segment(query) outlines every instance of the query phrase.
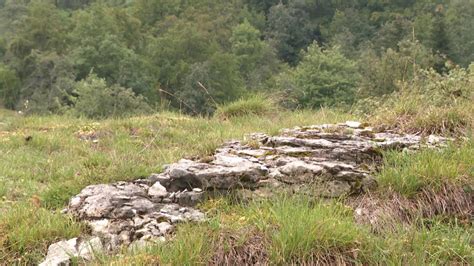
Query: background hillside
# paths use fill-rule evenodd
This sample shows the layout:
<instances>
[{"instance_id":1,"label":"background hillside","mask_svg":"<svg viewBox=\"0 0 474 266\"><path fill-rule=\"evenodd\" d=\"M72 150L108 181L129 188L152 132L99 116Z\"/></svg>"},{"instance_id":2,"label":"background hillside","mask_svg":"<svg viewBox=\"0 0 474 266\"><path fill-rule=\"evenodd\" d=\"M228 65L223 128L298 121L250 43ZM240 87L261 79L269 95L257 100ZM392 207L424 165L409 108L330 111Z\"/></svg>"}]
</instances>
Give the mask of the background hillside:
<instances>
[{"instance_id":1,"label":"background hillside","mask_svg":"<svg viewBox=\"0 0 474 266\"><path fill-rule=\"evenodd\" d=\"M318 108L322 106L336 106L346 108L363 99L377 99L398 90L400 81L407 82L414 78L420 69L432 69L442 75L460 67L466 68L474 59L474 2L470 0L396 0L321 1L313 0L235 0L231 1L211 0L188 1L180 0L147 1L143 0L32 0L0 0L0 100L6 108L18 110L24 113L51 114L69 113L92 117L102 117L151 112L155 110L179 110L189 114L213 114L217 105L256 93L272 94L287 108Z\"/></svg>"}]
</instances>

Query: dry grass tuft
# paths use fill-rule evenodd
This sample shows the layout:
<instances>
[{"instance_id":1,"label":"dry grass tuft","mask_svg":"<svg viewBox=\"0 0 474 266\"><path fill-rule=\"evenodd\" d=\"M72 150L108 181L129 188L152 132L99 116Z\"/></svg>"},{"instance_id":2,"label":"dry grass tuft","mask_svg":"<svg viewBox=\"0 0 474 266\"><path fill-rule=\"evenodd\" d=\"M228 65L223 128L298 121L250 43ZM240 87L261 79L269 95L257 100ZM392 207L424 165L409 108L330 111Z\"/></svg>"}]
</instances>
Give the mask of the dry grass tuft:
<instances>
[{"instance_id":1,"label":"dry grass tuft","mask_svg":"<svg viewBox=\"0 0 474 266\"><path fill-rule=\"evenodd\" d=\"M290 263L293 265L334 265L344 266L349 265L357 265L357 260L358 250L347 250L333 249L333 250L322 252L324 253L316 253L311 257L304 260L296 259Z\"/></svg>"},{"instance_id":2,"label":"dry grass tuft","mask_svg":"<svg viewBox=\"0 0 474 266\"><path fill-rule=\"evenodd\" d=\"M219 237L214 254L209 263L211 265L269 265L269 258L267 249L268 241L262 234L253 230L246 234L234 234L226 232L222 232Z\"/></svg>"},{"instance_id":3,"label":"dry grass tuft","mask_svg":"<svg viewBox=\"0 0 474 266\"><path fill-rule=\"evenodd\" d=\"M355 210L356 219L357 223L370 225L373 231L378 233L390 230L395 230L398 225L410 225L416 222L421 218L428 219L438 217L449 217L449 219L457 218L461 221L469 221L474 215L474 194L471 188L466 189L462 186L458 185L444 184L440 189L434 190L428 187L424 189L411 198L408 198L396 192L392 191L388 192L383 195L371 194L367 194L360 196L356 199L352 199L348 200L348 205L352 206Z\"/></svg>"},{"instance_id":4,"label":"dry grass tuft","mask_svg":"<svg viewBox=\"0 0 474 266\"><path fill-rule=\"evenodd\" d=\"M255 230L253 230L247 233L243 232L236 233L222 232L216 245L216 249L213 256L209 262L209 265L271 265L269 253L266 247L270 244L269 240L261 233ZM308 258L301 258L295 257L289 263L292 265L356 265L358 254L358 249L348 250L335 248L333 249L314 253Z\"/></svg>"}]
</instances>

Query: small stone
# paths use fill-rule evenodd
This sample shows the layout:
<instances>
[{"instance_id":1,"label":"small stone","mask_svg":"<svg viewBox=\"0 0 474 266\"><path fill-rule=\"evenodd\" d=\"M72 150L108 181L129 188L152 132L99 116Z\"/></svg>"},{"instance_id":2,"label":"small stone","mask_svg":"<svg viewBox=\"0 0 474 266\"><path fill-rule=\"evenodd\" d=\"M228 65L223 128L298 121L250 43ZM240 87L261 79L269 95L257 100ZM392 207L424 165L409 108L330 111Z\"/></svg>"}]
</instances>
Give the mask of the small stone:
<instances>
[{"instance_id":1,"label":"small stone","mask_svg":"<svg viewBox=\"0 0 474 266\"><path fill-rule=\"evenodd\" d=\"M74 197L70 200L69 205L70 207L75 208L73 207L77 207L82 203L82 199L79 197Z\"/></svg>"},{"instance_id":2,"label":"small stone","mask_svg":"<svg viewBox=\"0 0 474 266\"><path fill-rule=\"evenodd\" d=\"M103 252L103 246L101 241L99 237L94 237L94 238L84 241L79 245L78 252L78 256L87 260L92 260L95 256L95 254L98 254Z\"/></svg>"},{"instance_id":3,"label":"small stone","mask_svg":"<svg viewBox=\"0 0 474 266\"><path fill-rule=\"evenodd\" d=\"M173 226L167 222L162 222L157 225L159 230L162 234L167 234L173 230L174 226Z\"/></svg>"},{"instance_id":4,"label":"small stone","mask_svg":"<svg viewBox=\"0 0 474 266\"><path fill-rule=\"evenodd\" d=\"M178 203L183 206L194 206L201 202L203 199L203 193L197 193L192 191L190 192L184 192L178 195Z\"/></svg>"},{"instance_id":5,"label":"small stone","mask_svg":"<svg viewBox=\"0 0 474 266\"><path fill-rule=\"evenodd\" d=\"M203 191L202 189L198 188L193 188L193 192L195 192L199 193Z\"/></svg>"},{"instance_id":6,"label":"small stone","mask_svg":"<svg viewBox=\"0 0 474 266\"><path fill-rule=\"evenodd\" d=\"M77 242L77 238L74 238L67 241L61 241L53 244L49 246L47 255L44 261L39 264L39 266L50 266L65 265L69 265L72 257L78 257L78 252L76 249Z\"/></svg>"},{"instance_id":7,"label":"small stone","mask_svg":"<svg viewBox=\"0 0 474 266\"><path fill-rule=\"evenodd\" d=\"M148 193L149 196L159 198L163 198L169 195L165 187L160 184L160 182L156 182L154 185L149 188Z\"/></svg>"},{"instance_id":8,"label":"small stone","mask_svg":"<svg viewBox=\"0 0 474 266\"><path fill-rule=\"evenodd\" d=\"M100 220L93 220L88 222L88 224L94 234L103 234L108 232L109 219L102 219Z\"/></svg>"},{"instance_id":9,"label":"small stone","mask_svg":"<svg viewBox=\"0 0 474 266\"><path fill-rule=\"evenodd\" d=\"M292 176L296 176L301 175L307 173L317 174L321 174L324 168L320 166L306 163L303 161L294 161L283 166L279 169L281 173Z\"/></svg>"},{"instance_id":10,"label":"small stone","mask_svg":"<svg viewBox=\"0 0 474 266\"><path fill-rule=\"evenodd\" d=\"M362 127L362 123L355 121L346 121L345 125L351 128L360 128Z\"/></svg>"}]
</instances>

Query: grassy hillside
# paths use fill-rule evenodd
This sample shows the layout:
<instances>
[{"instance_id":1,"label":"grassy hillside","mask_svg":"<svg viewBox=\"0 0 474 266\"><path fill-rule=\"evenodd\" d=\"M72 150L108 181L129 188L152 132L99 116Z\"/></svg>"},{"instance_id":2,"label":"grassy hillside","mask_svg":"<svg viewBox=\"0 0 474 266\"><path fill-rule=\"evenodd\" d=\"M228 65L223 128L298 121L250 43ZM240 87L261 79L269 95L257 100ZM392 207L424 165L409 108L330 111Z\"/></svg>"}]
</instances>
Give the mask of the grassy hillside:
<instances>
[{"instance_id":1,"label":"grassy hillside","mask_svg":"<svg viewBox=\"0 0 474 266\"><path fill-rule=\"evenodd\" d=\"M84 226L59 213L70 197L76 194L84 187L91 184L136 179L161 170L161 166L184 157L206 156L225 140L243 138L245 133L260 132L275 134L282 128L302 125L341 122L358 117L329 110L291 112L287 111L269 112L247 115L238 113L238 106L222 107L215 118L194 118L173 113L160 113L155 115L125 119L93 120L55 116L24 116L8 111L0 111L0 261L23 264L36 263L42 259L49 244L61 239L74 237L87 230ZM240 263L257 260L267 263L359 262L364 263L469 263L474 261L472 241L474 234L469 217L460 217L456 211L427 216L415 213L408 223L394 224L391 229L383 234L353 219L353 210L347 206L345 199L323 202L308 197L281 194L268 201L244 203L236 203L226 198L217 199L204 203L202 207L211 219L205 223L179 226L173 240L166 244L135 252L125 251L117 257L100 257L95 263L112 265L162 263L175 265L229 262ZM473 184L474 172L472 137L441 152L428 150L418 154L389 153L385 165L378 177L381 187L371 196L384 202L383 195L396 195L411 203L420 193L435 192L445 186L467 189ZM444 200L453 195L448 193Z\"/></svg>"}]
</instances>

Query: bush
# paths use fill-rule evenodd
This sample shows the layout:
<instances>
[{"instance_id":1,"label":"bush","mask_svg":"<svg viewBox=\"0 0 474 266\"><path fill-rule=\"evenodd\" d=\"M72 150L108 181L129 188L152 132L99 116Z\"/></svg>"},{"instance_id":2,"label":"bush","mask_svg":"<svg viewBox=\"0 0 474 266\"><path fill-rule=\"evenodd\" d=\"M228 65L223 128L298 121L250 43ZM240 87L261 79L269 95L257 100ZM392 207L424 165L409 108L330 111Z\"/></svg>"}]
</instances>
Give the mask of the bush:
<instances>
[{"instance_id":1,"label":"bush","mask_svg":"<svg viewBox=\"0 0 474 266\"><path fill-rule=\"evenodd\" d=\"M6 66L0 63L0 101L6 108L13 109L19 97L19 89L18 91L19 80L15 72Z\"/></svg>"},{"instance_id":2,"label":"bush","mask_svg":"<svg viewBox=\"0 0 474 266\"><path fill-rule=\"evenodd\" d=\"M328 48L321 48L315 43L308 47L307 51L303 53L303 58L300 64L295 68L286 73L283 73L278 79L279 87L281 87L286 94L285 105L296 107L319 108L323 106L342 106L352 104L354 100L357 85L360 78L355 62L345 58L338 47Z\"/></svg>"},{"instance_id":3,"label":"bush","mask_svg":"<svg viewBox=\"0 0 474 266\"><path fill-rule=\"evenodd\" d=\"M257 94L252 96L235 101L225 105L219 105L214 115L220 118L227 118L243 116L252 115L266 115L271 114L277 112L277 107L274 101L265 96L261 94Z\"/></svg>"},{"instance_id":4,"label":"bush","mask_svg":"<svg viewBox=\"0 0 474 266\"><path fill-rule=\"evenodd\" d=\"M74 112L81 116L92 118L120 117L128 115L134 115L146 113L151 111L151 109L145 101L143 96L134 94L132 90L121 87L117 85L107 86L105 79L98 78L95 74L90 74L85 80L78 82L75 89L77 94L79 95L75 103Z\"/></svg>"}]
</instances>

